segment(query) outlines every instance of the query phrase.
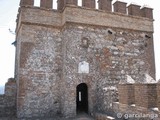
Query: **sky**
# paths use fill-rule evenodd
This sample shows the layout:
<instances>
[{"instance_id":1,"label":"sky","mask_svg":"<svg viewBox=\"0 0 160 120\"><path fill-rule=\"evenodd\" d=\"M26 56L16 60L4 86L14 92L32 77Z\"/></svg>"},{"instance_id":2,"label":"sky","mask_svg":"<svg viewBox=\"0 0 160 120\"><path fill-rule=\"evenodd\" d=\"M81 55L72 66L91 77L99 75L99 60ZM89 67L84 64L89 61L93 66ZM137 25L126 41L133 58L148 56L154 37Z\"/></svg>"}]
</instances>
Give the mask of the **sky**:
<instances>
[{"instance_id":1,"label":"sky","mask_svg":"<svg viewBox=\"0 0 160 120\"><path fill-rule=\"evenodd\" d=\"M15 35L14 33L16 25L16 17L18 12L19 2L21 0L0 0L0 57L1 55L0 62L0 86L6 85L5 84L8 79L9 78L14 77L14 72L15 54L15 48L12 44L15 40ZM159 15L160 9L159 4L154 0L122 0L125 2L130 4L131 3L135 3L142 6L146 5L152 8L153 8L154 24L154 41L155 53L156 71L156 80L159 80L160 78L160 54L159 56L160 50L160 42L158 38L159 38L159 33L158 33L160 25L160 19ZM35 5L39 5L39 0L35 0ZM115 1L117 0L113 0L113 4ZM54 0L54 4L56 1L57 0ZM53 7L56 8L56 6Z\"/></svg>"}]
</instances>

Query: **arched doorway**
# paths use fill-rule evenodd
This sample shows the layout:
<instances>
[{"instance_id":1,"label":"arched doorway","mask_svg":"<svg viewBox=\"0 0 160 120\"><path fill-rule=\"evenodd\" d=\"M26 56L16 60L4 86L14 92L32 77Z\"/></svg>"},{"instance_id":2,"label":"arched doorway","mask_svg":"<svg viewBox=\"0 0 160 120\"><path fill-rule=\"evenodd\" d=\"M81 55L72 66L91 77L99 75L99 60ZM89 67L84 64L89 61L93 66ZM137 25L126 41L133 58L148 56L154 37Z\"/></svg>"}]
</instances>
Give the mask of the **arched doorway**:
<instances>
[{"instance_id":1,"label":"arched doorway","mask_svg":"<svg viewBox=\"0 0 160 120\"><path fill-rule=\"evenodd\" d=\"M77 109L77 113L82 113L83 112L88 113L88 88L86 84L84 83L82 83L78 85L77 88L77 95L76 99Z\"/></svg>"}]
</instances>

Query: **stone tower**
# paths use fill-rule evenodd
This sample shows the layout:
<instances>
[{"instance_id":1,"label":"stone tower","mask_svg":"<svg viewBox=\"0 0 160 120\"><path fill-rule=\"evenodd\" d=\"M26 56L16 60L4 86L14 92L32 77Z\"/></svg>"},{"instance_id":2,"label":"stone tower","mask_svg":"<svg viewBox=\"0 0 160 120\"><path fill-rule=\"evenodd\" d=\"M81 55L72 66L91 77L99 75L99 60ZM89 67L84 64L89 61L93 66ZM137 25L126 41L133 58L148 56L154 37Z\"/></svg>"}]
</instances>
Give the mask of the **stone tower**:
<instances>
[{"instance_id":1,"label":"stone tower","mask_svg":"<svg viewBox=\"0 0 160 120\"><path fill-rule=\"evenodd\" d=\"M126 3L117 1L112 5L112 0L99 0L98 3L99 9L95 9L95 0L82 0L82 6L77 6L77 0L57 0L57 10L52 10L53 0L41 0L40 7L34 7L34 0L21 0L17 22L16 35L17 44L16 45L16 66L15 77L16 75L18 89L17 94L17 115L19 118L28 117L36 117L55 116L74 117L80 112L85 112L89 114L93 114L98 111L103 112L112 112L112 102L118 101L117 86L120 80L125 79L125 75L130 75L137 82L143 82L143 77L145 73L149 74L155 79L154 47L153 49L153 20L152 9L145 7L141 8L138 5L132 4L126 7ZM111 10L113 5L114 11Z\"/></svg>"}]
</instances>

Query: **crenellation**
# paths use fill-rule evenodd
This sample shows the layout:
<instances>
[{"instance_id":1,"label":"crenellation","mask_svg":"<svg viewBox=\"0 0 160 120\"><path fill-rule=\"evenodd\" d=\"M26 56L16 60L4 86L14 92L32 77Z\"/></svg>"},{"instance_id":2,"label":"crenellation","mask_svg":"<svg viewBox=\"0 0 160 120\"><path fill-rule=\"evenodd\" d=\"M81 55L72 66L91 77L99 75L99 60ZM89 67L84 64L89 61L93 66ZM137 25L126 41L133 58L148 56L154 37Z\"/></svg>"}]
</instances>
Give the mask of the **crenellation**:
<instances>
[{"instance_id":1,"label":"crenellation","mask_svg":"<svg viewBox=\"0 0 160 120\"><path fill-rule=\"evenodd\" d=\"M108 11L111 12L112 10L112 0L98 0L98 5L100 10Z\"/></svg>"},{"instance_id":2,"label":"crenellation","mask_svg":"<svg viewBox=\"0 0 160 120\"><path fill-rule=\"evenodd\" d=\"M59 10L59 11L63 10L65 5L65 1L63 0L57 0L57 10Z\"/></svg>"},{"instance_id":3,"label":"crenellation","mask_svg":"<svg viewBox=\"0 0 160 120\"><path fill-rule=\"evenodd\" d=\"M108 12L114 13L115 12L124 14L129 15L148 18L151 19L153 19L153 13L152 8L146 6L141 8L141 6L136 4L131 3L127 8L127 3L121 1L117 1L114 3L113 4L113 11L112 8L112 0L98 0L98 10L102 10ZM78 6L78 0L57 0L57 11L61 11L64 10L65 7L70 5L79 7ZM94 0L82 0L82 3L83 9L88 8L92 9L96 9L96 1ZM53 0L41 0L40 3L40 7L48 9L53 9ZM34 6L34 0L21 0L20 5L21 6ZM128 13L127 11L128 9Z\"/></svg>"},{"instance_id":4,"label":"crenellation","mask_svg":"<svg viewBox=\"0 0 160 120\"><path fill-rule=\"evenodd\" d=\"M66 0L66 4L76 5L77 7L77 2L79 1L76 0Z\"/></svg>"},{"instance_id":5,"label":"crenellation","mask_svg":"<svg viewBox=\"0 0 160 120\"><path fill-rule=\"evenodd\" d=\"M91 8L95 9L95 0L82 0L82 6L87 8Z\"/></svg>"},{"instance_id":6,"label":"crenellation","mask_svg":"<svg viewBox=\"0 0 160 120\"><path fill-rule=\"evenodd\" d=\"M40 3L40 7L50 9L52 9L53 1L54 0L41 0Z\"/></svg>"},{"instance_id":7,"label":"crenellation","mask_svg":"<svg viewBox=\"0 0 160 120\"><path fill-rule=\"evenodd\" d=\"M113 4L114 8L114 12L118 12L123 14L127 14L127 10L126 7L127 3L119 1L117 1Z\"/></svg>"},{"instance_id":8,"label":"crenellation","mask_svg":"<svg viewBox=\"0 0 160 120\"><path fill-rule=\"evenodd\" d=\"M34 0L21 0L20 2L20 6L33 6L34 4Z\"/></svg>"},{"instance_id":9,"label":"crenellation","mask_svg":"<svg viewBox=\"0 0 160 120\"><path fill-rule=\"evenodd\" d=\"M148 7L145 7L145 6L141 8L141 13L142 17L147 17L145 18L153 19L153 9Z\"/></svg>"},{"instance_id":10,"label":"crenellation","mask_svg":"<svg viewBox=\"0 0 160 120\"><path fill-rule=\"evenodd\" d=\"M139 16L141 16L140 7L142 6L134 4L130 4L127 8L128 8L128 15Z\"/></svg>"}]
</instances>

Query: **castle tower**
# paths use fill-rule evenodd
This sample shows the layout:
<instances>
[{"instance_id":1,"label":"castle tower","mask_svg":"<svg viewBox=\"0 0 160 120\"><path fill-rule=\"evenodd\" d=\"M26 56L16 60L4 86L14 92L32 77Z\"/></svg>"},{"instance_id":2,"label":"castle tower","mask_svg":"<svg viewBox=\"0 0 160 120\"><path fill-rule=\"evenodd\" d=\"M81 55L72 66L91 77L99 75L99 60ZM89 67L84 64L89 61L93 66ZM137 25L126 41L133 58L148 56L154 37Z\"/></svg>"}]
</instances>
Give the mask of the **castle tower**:
<instances>
[{"instance_id":1,"label":"castle tower","mask_svg":"<svg viewBox=\"0 0 160 120\"><path fill-rule=\"evenodd\" d=\"M16 71L15 71L18 89L17 94L17 116L20 118L55 116L74 117L81 112L85 112L89 114L93 114L100 111L103 112L108 112L112 111L112 102L118 101L117 90L117 86L120 80L124 78L125 75L129 75L137 82L141 82L144 73L148 73L155 79L154 47L153 49L153 17L151 8L144 8L140 9L140 7L132 4L126 7L126 3L118 1L114 2L114 11L112 11L112 0L99 0L99 10L95 9L95 0L82 0L82 7L77 7L77 0L57 0L58 10L52 10L52 0L42 0L39 8L34 6L34 0L21 0L19 12L17 21L16 36L17 43L16 48ZM127 9L129 14L126 13Z\"/></svg>"}]
</instances>

